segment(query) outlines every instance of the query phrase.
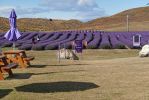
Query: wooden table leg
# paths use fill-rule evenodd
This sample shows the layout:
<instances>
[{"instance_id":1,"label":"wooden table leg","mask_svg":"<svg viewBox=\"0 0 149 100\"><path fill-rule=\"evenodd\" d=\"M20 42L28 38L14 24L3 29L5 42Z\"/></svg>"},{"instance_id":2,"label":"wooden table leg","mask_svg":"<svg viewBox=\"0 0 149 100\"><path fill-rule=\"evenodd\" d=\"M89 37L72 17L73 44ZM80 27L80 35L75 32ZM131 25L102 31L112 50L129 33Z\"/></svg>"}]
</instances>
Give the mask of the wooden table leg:
<instances>
[{"instance_id":1,"label":"wooden table leg","mask_svg":"<svg viewBox=\"0 0 149 100\"><path fill-rule=\"evenodd\" d=\"M13 73L11 69L5 69L4 67L4 70L2 66L1 70L2 68L2 72L10 74L9 75L9 77L12 77L13 75Z\"/></svg>"},{"instance_id":2,"label":"wooden table leg","mask_svg":"<svg viewBox=\"0 0 149 100\"><path fill-rule=\"evenodd\" d=\"M27 67L24 62L23 58L19 55L17 57L18 63L21 68L26 68Z\"/></svg>"},{"instance_id":3,"label":"wooden table leg","mask_svg":"<svg viewBox=\"0 0 149 100\"><path fill-rule=\"evenodd\" d=\"M2 72L0 70L0 80L4 80L4 78Z\"/></svg>"}]
</instances>

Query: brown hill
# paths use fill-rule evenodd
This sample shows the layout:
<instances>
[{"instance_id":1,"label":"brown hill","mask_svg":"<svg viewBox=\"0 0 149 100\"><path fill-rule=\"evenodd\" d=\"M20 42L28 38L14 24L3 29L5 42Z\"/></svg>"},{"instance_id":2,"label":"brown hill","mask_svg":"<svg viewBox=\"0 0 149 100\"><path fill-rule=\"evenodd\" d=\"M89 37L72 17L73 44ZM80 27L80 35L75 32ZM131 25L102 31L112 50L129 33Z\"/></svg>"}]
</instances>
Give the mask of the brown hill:
<instances>
[{"instance_id":1,"label":"brown hill","mask_svg":"<svg viewBox=\"0 0 149 100\"><path fill-rule=\"evenodd\" d=\"M18 27L20 31L51 31L66 30L83 29L92 29L96 30L96 29L100 30L113 31L126 31L126 16L129 15L129 27L130 31L149 31L149 7L142 7L140 8L135 8L128 10L122 12L115 15L114 15L107 17L100 18L93 20L89 21L85 23L82 22L77 20L55 20L51 19L33 18L22 18L17 20ZM9 29L9 25L8 20L9 19L0 17L0 32L5 32Z\"/></svg>"},{"instance_id":2,"label":"brown hill","mask_svg":"<svg viewBox=\"0 0 149 100\"><path fill-rule=\"evenodd\" d=\"M115 15L114 15L107 17L99 18L88 22L83 24L81 27L83 29L98 29L102 30L117 31L126 31L127 27L126 28L127 24L127 21L126 23L127 17L128 14L129 16L129 23L130 31L145 31L149 30L149 7L142 7L140 8L135 8L128 10L122 12Z\"/></svg>"},{"instance_id":3,"label":"brown hill","mask_svg":"<svg viewBox=\"0 0 149 100\"><path fill-rule=\"evenodd\" d=\"M76 26L81 24L81 22L77 20L60 20L44 19L39 19L41 18L34 19L30 19L22 18L24 19L19 19L18 22L18 26L20 30L25 31L50 31L65 30L71 29L75 27L76 27Z\"/></svg>"},{"instance_id":4,"label":"brown hill","mask_svg":"<svg viewBox=\"0 0 149 100\"><path fill-rule=\"evenodd\" d=\"M74 27L78 27L77 26L82 24L82 22L77 20L56 20L50 19L34 18L20 18L22 19L18 19L17 22L18 29L23 32L28 31L52 31L65 30L74 29ZM0 17L0 32L6 32L9 28L9 23L7 18L4 18Z\"/></svg>"}]
</instances>

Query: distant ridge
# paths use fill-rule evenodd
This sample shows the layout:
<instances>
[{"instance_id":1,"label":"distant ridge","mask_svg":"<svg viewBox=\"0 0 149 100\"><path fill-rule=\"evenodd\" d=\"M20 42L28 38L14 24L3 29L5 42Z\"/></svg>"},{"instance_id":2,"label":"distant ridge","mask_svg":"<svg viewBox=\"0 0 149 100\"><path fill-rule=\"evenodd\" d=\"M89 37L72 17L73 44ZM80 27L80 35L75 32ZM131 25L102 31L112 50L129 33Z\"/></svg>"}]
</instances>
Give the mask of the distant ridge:
<instances>
[{"instance_id":1,"label":"distant ridge","mask_svg":"<svg viewBox=\"0 0 149 100\"><path fill-rule=\"evenodd\" d=\"M108 17L98 18L84 23L78 20L61 20L51 19L33 18L22 18L17 20L19 30L23 32L26 31L37 31L35 32L42 31L52 31L67 30L71 30L88 29L98 30L113 31L126 31L126 16L129 15L129 23L130 31L149 31L149 7L142 7L138 8L135 8L124 11L114 15ZM0 32L5 32L9 29L9 25L8 20L7 18L0 17Z\"/></svg>"},{"instance_id":2,"label":"distant ridge","mask_svg":"<svg viewBox=\"0 0 149 100\"><path fill-rule=\"evenodd\" d=\"M126 31L126 16L129 15L129 21L130 31L149 31L149 7L141 7L139 8L135 8L121 12L117 14L107 17L99 18L88 22L83 24L81 27L83 29L100 29L110 31Z\"/></svg>"},{"instance_id":3,"label":"distant ridge","mask_svg":"<svg viewBox=\"0 0 149 100\"><path fill-rule=\"evenodd\" d=\"M17 22L18 29L23 32L30 31L37 31L35 32L42 31L51 31L66 30L71 29L78 26L82 24L82 22L77 20L55 20L51 19L35 18L20 18L22 19L18 19ZM9 28L9 23L7 18L0 17L0 32L4 32L8 30Z\"/></svg>"}]
</instances>

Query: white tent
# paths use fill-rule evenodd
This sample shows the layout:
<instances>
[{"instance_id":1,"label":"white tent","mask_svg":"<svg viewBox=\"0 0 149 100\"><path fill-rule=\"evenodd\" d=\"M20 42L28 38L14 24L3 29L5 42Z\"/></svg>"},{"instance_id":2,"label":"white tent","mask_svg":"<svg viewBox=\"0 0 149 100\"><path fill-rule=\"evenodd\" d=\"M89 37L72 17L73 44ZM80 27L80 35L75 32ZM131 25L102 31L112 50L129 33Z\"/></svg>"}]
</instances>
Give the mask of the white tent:
<instances>
[{"instance_id":1,"label":"white tent","mask_svg":"<svg viewBox=\"0 0 149 100\"><path fill-rule=\"evenodd\" d=\"M145 57L149 56L149 45L145 45L141 48L143 49L139 52L139 56L141 57Z\"/></svg>"}]
</instances>

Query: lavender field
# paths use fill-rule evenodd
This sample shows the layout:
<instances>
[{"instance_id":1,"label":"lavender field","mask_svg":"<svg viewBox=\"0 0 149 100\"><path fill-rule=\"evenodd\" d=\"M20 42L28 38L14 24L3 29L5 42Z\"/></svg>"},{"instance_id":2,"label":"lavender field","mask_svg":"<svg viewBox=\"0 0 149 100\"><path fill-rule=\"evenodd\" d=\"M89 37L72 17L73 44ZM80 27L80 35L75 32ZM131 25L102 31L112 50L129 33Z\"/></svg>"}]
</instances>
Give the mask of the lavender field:
<instances>
[{"instance_id":1,"label":"lavender field","mask_svg":"<svg viewBox=\"0 0 149 100\"><path fill-rule=\"evenodd\" d=\"M87 41L88 46L83 48L90 49L118 49L133 48L133 36L138 35L138 34L141 35L141 46L142 46L148 43L149 37L149 32L111 32L95 31L87 30L83 30L81 31L69 31L51 32L23 32L21 36L16 42L15 44L18 49L25 50L54 50L58 49L59 44L65 44L65 48L70 49L72 48L72 41L77 40L82 40ZM4 33L3 32L0 36L0 46L3 47L11 47L13 43L12 42L5 39L4 37ZM39 35L40 41L35 40L35 44L32 43L32 39L34 38L36 39Z\"/></svg>"}]
</instances>

